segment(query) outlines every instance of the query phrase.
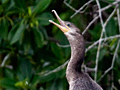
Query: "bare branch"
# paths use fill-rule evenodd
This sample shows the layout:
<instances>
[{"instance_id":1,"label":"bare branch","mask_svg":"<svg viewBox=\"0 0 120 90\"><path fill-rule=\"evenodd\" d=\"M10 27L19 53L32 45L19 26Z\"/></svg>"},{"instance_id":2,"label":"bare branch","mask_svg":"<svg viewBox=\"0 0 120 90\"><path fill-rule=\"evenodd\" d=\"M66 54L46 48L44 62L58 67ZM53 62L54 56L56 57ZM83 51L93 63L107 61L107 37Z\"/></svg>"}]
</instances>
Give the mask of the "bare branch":
<instances>
[{"instance_id":1,"label":"bare branch","mask_svg":"<svg viewBox=\"0 0 120 90\"><path fill-rule=\"evenodd\" d=\"M112 61L111 67L107 69L98 81L99 83L105 75L110 71L112 70L114 66L115 58L117 54L117 52L119 48L120 38L117 44L116 51L115 49L114 55Z\"/></svg>"},{"instance_id":2,"label":"bare branch","mask_svg":"<svg viewBox=\"0 0 120 90\"><path fill-rule=\"evenodd\" d=\"M117 53L117 52L119 48L120 38L117 44L116 50L115 50L112 62L111 67L107 69L98 81L98 82L102 80L102 79L109 71L113 69L115 60ZM120 23L119 18L120 20L119 13L119 9L117 9L118 22L119 26L119 34L120 32ZM115 12L117 7L119 6L117 4L116 7L112 13L110 17L112 17L112 16ZM115 88L114 87L114 83L112 81L112 85L111 89ZM113 71L112 73L112 80L113 78ZM119 1L120 0L118 0L118 1ZM107 21L107 20L106 19L106 21Z\"/></svg>"},{"instance_id":3,"label":"bare branch","mask_svg":"<svg viewBox=\"0 0 120 90\"><path fill-rule=\"evenodd\" d=\"M64 4L74 11L78 11L76 9L69 5L66 1L67 0L64 0Z\"/></svg>"},{"instance_id":4,"label":"bare branch","mask_svg":"<svg viewBox=\"0 0 120 90\"><path fill-rule=\"evenodd\" d=\"M82 10L89 4L95 0L90 0L82 6L79 10L75 10L77 11L69 18L72 18L77 14L81 12L81 10Z\"/></svg>"},{"instance_id":5,"label":"bare branch","mask_svg":"<svg viewBox=\"0 0 120 90\"><path fill-rule=\"evenodd\" d=\"M115 7L115 8L108 18L107 19L104 24L104 26L105 28L107 24L114 14L115 14L117 7Z\"/></svg>"},{"instance_id":6,"label":"bare branch","mask_svg":"<svg viewBox=\"0 0 120 90\"><path fill-rule=\"evenodd\" d=\"M98 0L96 0L97 5L99 10L99 15L102 27L102 31L101 34L99 41L100 40L98 47L97 54L96 55L96 59L95 72L94 80L96 81L97 79L98 64L99 56L101 44L101 40L103 36L104 32L105 34L105 29L102 17L102 14L100 4Z\"/></svg>"},{"instance_id":7,"label":"bare branch","mask_svg":"<svg viewBox=\"0 0 120 90\"><path fill-rule=\"evenodd\" d=\"M3 60L1 64L1 67L4 67L6 62L10 56L11 53L8 53Z\"/></svg>"},{"instance_id":8,"label":"bare branch","mask_svg":"<svg viewBox=\"0 0 120 90\"><path fill-rule=\"evenodd\" d=\"M56 43L59 47L66 48L71 46L69 45L62 45L58 43Z\"/></svg>"},{"instance_id":9,"label":"bare branch","mask_svg":"<svg viewBox=\"0 0 120 90\"><path fill-rule=\"evenodd\" d=\"M119 2L120 4L120 0L116 0L118 1L111 3L113 4L110 4L107 6L101 9L101 11L104 11L108 9L114 5L118 4ZM99 12L99 11L100 10L96 11Z\"/></svg>"},{"instance_id":10,"label":"bare branch","mask_svg":"<svg viewBox=\"0 0 120 90\"><path fill-rule=\"evenodd\" d=\"M69 61L68 59L65 63L51 71L43 74L45 75L45 76L50 74L53 73L57 72L64 68L65 68L66 64L67 65ZM117 35L113 36L101 39L102 41L106 39L106 40L120 37L120 35ZM95 71L95 69L93 68L86 67L84 64L83 66L85 69L85 71ZM96 43L95 41L95 44L94 44L93 43L91 48L95 46L94 45L97 45L99 43L99 39ZM88 51L86 48L86 53ZM90 51L90 48L89 49ZM41 73L40 72L40 74L41 74Z\"/></svg>"},{"instance_id":11,"label":"bare branch","mask_svg":"<svg viewBox=\"0 0 120 90\"><path fill-rule=\"evenodd\" d=\"M95 68L91 68L87 67L84 63L83 67L85 70L85 72L95 72Z\"/></svg>"},{"instance_id":12,"label":"bare branch","mask_svg":"<svg viewBox=\"0 0 120 90\"><path fill-rule=\"evenodd\" d=\"M46 73L38 73L36 74L47 76L51 74L59 71L65 68L66 64L67 65L69 61L68 59L65 63L58 67L53 70Z\"/></svg>"},{"instance_id":13,"label":"bare branch","mask_svg":"<svg viewBox=\"0 0 120 90\"><path fill-rule=\"evenodd\" d=\"M100 40L102 41L115 38L119 38L120 36L120 35L114 35L116 36L112 36L104 38L101 39L95 42L86 49L86 53L87 52L96 45L100 42Z\"/></svg>"},{"instance_id":14,"label":"bare branch","mask_svg":"<svg viewBox=\"0 0 120 90\"><path fill-rule=\"evenodd\" d=\"M89 28L99 17L98 15L97 17L96 17L90 22L86 28L82 33L83 36Z\"/></svg>"},{"instance_id":15,"label":"bare branch","mask_svg":"<svg viewBox=\"0 0 120 90\"><path fill-rule=\"evenodd\" d=\"M120 11L118 6L120 6L118 4L116 5L117 9L117 16L119 29L119 34L120 32ZM118 1L120 0L116 0Z\"/></svg>"}]
</instances>

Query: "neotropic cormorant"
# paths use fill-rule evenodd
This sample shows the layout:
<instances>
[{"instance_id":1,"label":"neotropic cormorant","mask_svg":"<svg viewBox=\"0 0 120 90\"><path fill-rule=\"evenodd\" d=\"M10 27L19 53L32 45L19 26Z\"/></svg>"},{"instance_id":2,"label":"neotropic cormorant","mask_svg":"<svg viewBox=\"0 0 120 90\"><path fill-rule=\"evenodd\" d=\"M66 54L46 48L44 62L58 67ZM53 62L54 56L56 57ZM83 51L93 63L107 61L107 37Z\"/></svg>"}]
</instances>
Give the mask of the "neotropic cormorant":
<instances>
[{"instance_id":1,"label":"neotropic cormorant","mask_svg":"<svg viewBox=\"0 0 120 90\"><path fill-rule=\"evenodd\" d=\"M93 80L92 79L89 75L81 71L81 66L83 62L85 54L85 45L83 36L81 34L79 29L73 24L69 22L61 20L59 16L57 14L55 10L52 10L55 14L57 18L60 23L60 25L51 20L48 21L52 23L55 25L63 31L63 32L66 36L70 44L71 48L71 57L67 67L66 73L66 77L69 84L69 90L104 90L100 87L102 86L100 86Z\"/></svg>"}]
</instances>

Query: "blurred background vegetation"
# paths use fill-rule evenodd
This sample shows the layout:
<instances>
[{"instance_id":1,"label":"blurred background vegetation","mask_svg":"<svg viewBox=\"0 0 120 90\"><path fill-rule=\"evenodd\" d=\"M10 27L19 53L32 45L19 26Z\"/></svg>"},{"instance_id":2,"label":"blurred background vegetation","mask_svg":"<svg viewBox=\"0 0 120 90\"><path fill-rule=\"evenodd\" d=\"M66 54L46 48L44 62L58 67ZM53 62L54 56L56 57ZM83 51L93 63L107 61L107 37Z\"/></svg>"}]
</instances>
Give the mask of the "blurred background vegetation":
<instances>
[{"instance_id":1,"label":"blurred background vegetation","mask_svg":"<svg viewBox=\"0 0 120 90\"><path fill-rule=\"evenodd\" d=\"M70 20L70 17L74 12L63 3L63 0L0 0L0 90L68 90L68 85L67 81L65 77L65 72L66 68L62 68L62 69L55 72L49 73L53 70L66 62L70 57L70 47L64 48L58 46L55 42L65 45L69 44L66 38L62 32L55 26L49 23L48 20L53 20L56 22L58 22L54 16L51 12L51 10L55 9L63 20L71 21L72 22L83 31L89 22L94 18L93 15L94 8L92 7L97 3L90 3L89 7L85 13L77 15ZM102 75L104 71L110 67L117 43L118 39L116 38L111 40L107 40L101 48L99 62L98 79ZM118 80L120 79L120 46L119 48L114 66L113 73L114 71L114 78L112 82L111 77L112 74L111 71L98 83L106 90L110 90L111 83L114 82L116 89L120 90L120 85ZM90 44L99 39L101 32L102 27L101 26L99 20L91 26L88 32L84 35L85 39L88 42L86 46L87 48ZM119 34L118 25L115 14L108 23L106 27L106 33L108 37L114 35ZM95 66L95 62L96 56L97 46L96 46L90 50L86 53L85 60L85 65L91 68ZM89 0L68 0L67 2L75 8L79 8ZM105 11L103 17L104 21L115 7L114 5L113 7ZM106 0L105 2L101 0L100 2L102 7L108 5L115 0ZM88 72L93 79L94 75L94 72Z\"/></svg>"}]
</instances>

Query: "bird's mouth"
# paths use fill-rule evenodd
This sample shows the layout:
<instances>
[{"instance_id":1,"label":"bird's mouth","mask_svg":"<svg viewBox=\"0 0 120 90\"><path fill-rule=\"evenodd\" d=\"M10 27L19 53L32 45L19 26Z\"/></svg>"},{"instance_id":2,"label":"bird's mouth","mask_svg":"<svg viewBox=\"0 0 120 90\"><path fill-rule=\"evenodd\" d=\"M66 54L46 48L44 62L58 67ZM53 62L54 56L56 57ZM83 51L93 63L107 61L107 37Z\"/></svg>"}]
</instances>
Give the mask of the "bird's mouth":
<instances>
[{"instance_id":1,"label":"bird's mouth","mask_svg":"<svg viewBox=\"0 0 120 90\"><path fill-rule=\"evenodd\" d=\"M51 20L48 21L51 23L52 23L62 30L64 33L69 31L70 30L68 26L64 23L64 21L60 19L60 18L55 10L52 10L52 13L53 11L58 20L60 24L60 25Z\"/></svg>"}]
</instances>

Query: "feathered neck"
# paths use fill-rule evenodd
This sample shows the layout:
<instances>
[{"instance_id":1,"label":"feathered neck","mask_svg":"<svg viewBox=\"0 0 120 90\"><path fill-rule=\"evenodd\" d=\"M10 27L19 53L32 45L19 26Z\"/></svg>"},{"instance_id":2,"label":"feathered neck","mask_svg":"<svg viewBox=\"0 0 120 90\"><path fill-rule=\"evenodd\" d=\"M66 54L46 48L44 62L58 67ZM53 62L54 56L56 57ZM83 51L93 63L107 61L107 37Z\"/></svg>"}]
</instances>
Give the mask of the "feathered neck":
<instances>
[{"instance_id":1,"label":"feathered neck","mask_svg":"<svg viewBox=\"0 0 120 90\"><path fill-rule=\"evenodd\" d=\"M69 82L69 79L73 77L74 79L75 76L73 75L76 75L81 72L81 66L83 62L85 54L85 46L84 39L82 35L77 33L77 34L74 35L74 38L72 38L68 36L67 37L71 47L71 57L67 67L66 74L66 76Z\"/></svg>"}]
</instances>

